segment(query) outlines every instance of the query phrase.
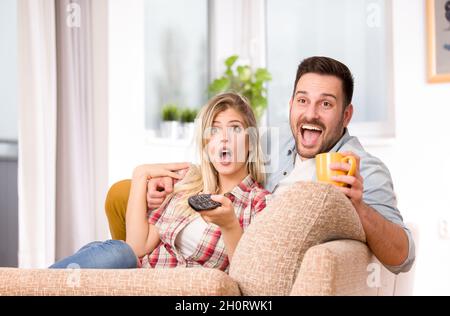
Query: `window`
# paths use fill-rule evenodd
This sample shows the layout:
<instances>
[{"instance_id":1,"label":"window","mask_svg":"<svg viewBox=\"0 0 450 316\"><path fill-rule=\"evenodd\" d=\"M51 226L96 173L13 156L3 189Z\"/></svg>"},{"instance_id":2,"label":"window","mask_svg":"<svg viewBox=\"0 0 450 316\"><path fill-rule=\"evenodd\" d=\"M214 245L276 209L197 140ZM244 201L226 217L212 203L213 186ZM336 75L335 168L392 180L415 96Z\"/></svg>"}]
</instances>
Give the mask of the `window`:
<instances>
[{"instance_id":1,"label":"window","mask_svg":"<svg viewBox=\"0 0 450 316\"><path fill-rule=\"evenodd\" d=\"M393 133L392 87L390 31L390 21L388 1L382 0L284 0L282 5L277 0L267 0L267 66L274 79L269 85L269 124L275 124L288 118L288 104L293 88L297 66L306 57L317 55L327 56L340 60L350 68L355 78L355 88L353 102L355 110L352 122L352 131L360 136L389 136Z\"/></svg>"},{"instance_id":2,"label":"window","mask_svg":"<svg viewBox=\"0 0 450 316\"><path fill-rule=\"evenodd\" d=\"M209 58L208 53L208 0L173 0L169 1L163 0L145 0L145 7L145 93L146 129L158 130L161 116L161 109L165 104L172 103L180 107L200 108L206 101L207 95Z\"/></svg>"},{"instance_id":3,"label":"window","mask_svg":"<svg viewBox=\"0 0 450 316\"><path fill-rule=\"evenodd\" d=\"M0 4L0 70L1 68L0 79L0 141L4 140L11 141L16 141L18 137L18 108L17 97L18 89L17 44L17 3L13 0L3 0Z\"/></svg>"}]
</instances>

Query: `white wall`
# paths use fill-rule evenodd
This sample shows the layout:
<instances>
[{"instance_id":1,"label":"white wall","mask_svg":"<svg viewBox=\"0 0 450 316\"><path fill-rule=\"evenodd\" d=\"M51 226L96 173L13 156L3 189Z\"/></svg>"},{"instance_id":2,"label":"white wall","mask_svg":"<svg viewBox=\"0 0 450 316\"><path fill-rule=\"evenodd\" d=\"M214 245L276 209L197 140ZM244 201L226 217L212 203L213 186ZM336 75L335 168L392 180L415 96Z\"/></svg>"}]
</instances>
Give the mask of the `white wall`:
<instances>
[{"instance_id":1,"label":"white wall","mask_svg":"<svg viewBox=\"0 0 450 316\"><path fill-rule=\"evenodd\" d=\"M0 139L17 140L18 127L17 84L17 9L15 0L2 0L0 3L0 88Z\"/></svg>"},{"instance_id":2,"label":"white wall","mask_svg":"<svg viewBox=\"0 0 450 316\"><path fill-rule=\"evenodd\" d=\"M413 295L450 295L450 240L440 238L439 229L440 220L445 219L450 224L450 165L448 161L450 156L450 83L442 84L427 84L426 79L426 44L425 1L419 0L395 0L393 4L394 66L395 79L396 137L391 146L367 148L385 160L391 171L401 210L406 222L412 222L418 229L419 237L416 241L417 251Z\"/></svg>"},{"instance_id":3,"label":"white wall","mask_svg":"<svg viewBox=\"0 0 450 316\"><path fill-rule=\"evenodd\" d=\"M418 224L420 237L416 268L416 283L413 294L445 294L450 295L450 240L443 240L439 238L438 224L440 219L446 219L450 224L450 165L447 160L450 155L449 139L450 135L450 83L442 84L426 84L426 43L425 0L395 0L394 5L394 52L397 130L396 166L398 195L400 200L400 206L414 223Z\"/></svg>"}]
</instances>

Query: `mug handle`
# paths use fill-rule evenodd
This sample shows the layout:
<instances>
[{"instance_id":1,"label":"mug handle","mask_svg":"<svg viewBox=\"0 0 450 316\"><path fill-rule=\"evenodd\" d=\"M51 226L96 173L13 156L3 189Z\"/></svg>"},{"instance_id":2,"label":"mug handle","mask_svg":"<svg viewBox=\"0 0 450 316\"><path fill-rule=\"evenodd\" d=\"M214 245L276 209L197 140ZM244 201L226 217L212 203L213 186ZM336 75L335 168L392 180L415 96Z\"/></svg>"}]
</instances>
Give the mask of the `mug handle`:
<instances>
[{"instance_id":1,"label":"mug handle","mask_svg":"<svg viewBox=\"0 0 450 316\"><path fill-rule=\"evenodd\" d=\"M355 157L351 156L347 156L343 158L342 158L341 162L345 163L349 163L350 165L350 169L347 174L349 176L354 176L356 172L356 161Z\"/></svg>"}]
</instances>

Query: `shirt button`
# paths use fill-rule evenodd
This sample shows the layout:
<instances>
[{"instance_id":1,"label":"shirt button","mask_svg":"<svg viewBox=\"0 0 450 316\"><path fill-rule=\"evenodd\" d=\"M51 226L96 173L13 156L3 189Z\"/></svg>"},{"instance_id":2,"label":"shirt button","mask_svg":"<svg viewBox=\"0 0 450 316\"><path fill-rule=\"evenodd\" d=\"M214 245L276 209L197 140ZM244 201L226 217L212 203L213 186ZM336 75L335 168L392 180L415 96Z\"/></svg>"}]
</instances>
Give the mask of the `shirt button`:
<instances>
[{"instance_id":1,"label":"shirt button","mask_svg":"<svg viewBox=\"0 0 450 316\"><path fill-rule=\"evenodd\" d=\"M285 177L287 174L286 170L283 174Z\"/></svg>"},{"instance_id":2,"label":"shirt button","mask_svg":"<svg viewBox=\"0 0 450 316\"><path fill-rule=\"evenodd\" d=\"M289 157L292 153L292 150L289 150L287 154L288 154Z\"/></svg>"}]
</instances>

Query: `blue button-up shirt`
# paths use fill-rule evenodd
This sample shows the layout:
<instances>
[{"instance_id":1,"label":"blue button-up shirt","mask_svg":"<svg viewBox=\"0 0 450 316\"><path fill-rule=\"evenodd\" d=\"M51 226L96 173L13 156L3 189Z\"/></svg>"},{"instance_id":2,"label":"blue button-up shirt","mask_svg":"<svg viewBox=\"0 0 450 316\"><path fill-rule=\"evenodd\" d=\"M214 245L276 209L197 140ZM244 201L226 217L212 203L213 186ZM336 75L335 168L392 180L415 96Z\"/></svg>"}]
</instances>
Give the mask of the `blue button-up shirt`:
<instances>
[{"instance_id":1,"label":"blue button-up shirt","mask_svg":"<svg viewBox=\"0 0 450 316\"><path fill-rule=\"evenodd\" d=\"M367 153L357 138L349 134L347 129L344 135L329 152L340 152L351 151L360 157L360 173L363 179L363 198L364 202L382 215L386 219L402 227L405 231L407 235L409 243L409 250L408 257L403 264L396 266L391 266L385 265L387 269L394 273L406 272L410 269L415 259L415 247L411 232L405 225L402 217L397 207L397 202L390 173L388 169L381 160ZM292 134L289 123L287 122L281 127L271 131L265 136L272 135L262 144L269 159L268 166L268 175L266 185L266 189L273 193L277 189L279 182L290 174L294 167L296 152L295 140ZM314 177L311 181L316 181Z\"/></svg>"}]
</instances>

